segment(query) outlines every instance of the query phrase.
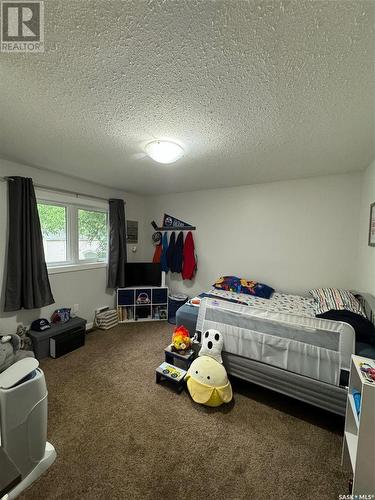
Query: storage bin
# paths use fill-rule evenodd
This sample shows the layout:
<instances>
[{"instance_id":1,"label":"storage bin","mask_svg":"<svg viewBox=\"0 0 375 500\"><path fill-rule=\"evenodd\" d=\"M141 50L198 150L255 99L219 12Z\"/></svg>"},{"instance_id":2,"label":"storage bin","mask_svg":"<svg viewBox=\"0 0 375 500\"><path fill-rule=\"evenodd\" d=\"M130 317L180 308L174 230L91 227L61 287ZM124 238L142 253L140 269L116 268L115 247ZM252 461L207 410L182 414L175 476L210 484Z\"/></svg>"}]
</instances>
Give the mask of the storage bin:
<instances>
[{"instance_id":1,"label":"storage bin","mask_svg":"<svg viewBox=\"0 0 375 500\"><path fill-rule=\"evenodd\" d=\"M97 327L101 329L106 330L110 329L118 325L119 322L118 313L116 310L112 309L113 310L107 310L102 312L95 315L95 323Z\"/></svg>"},{"instance_id":2,"label":"storage bin","mask_svg":"<svg viewBox=\"0 0 375 500\"><path fill-rule=\"evenodd\" d=\"M176 314L178 309L184 304L188 301L188 296L183 294L174 294L168 296L168 322L172 324L176 324Z\"/></svg>"},{"instance_id":3,"label":"storage bin","mask_svg":"<svg viewBox=\"0 0 375 500\"><path fill-rule=\"evenodd\" d=\"M35 357L39 360L43 359L49 356L50 352L50 338L58 335L67 333L67 332L79 334L86 331L86 320L78 317L75 317L64 323L60 323L52 324L50 329L40 332L29 330L28 335L32 340Z\"/></svg>"}]
</instances>

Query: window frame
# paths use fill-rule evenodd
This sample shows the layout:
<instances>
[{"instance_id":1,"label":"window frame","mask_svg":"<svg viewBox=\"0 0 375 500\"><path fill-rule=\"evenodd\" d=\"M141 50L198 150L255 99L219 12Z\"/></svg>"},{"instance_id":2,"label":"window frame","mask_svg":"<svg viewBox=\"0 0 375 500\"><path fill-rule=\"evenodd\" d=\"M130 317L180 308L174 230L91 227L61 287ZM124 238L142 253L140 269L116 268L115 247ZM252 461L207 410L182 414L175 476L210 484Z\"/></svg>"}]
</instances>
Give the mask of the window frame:
<instances>
[{"instance_id":1,"label":"window frame","mask_svg":"<svg viewBox=\"0 0 375 500\"><path fill-rule=\"evenodd\" d=\"M106 213L107 231L107 241L109 244L109 210L108 203L72 195L67 195L45 190L37 189L36 194L37 204L41 204L64 207L66 216L66 261L46 262L47 268L49 274L55 274L79 270L94 269L108 266L108 251L105 259L79 259L79 221L78 217L80 209L87 211Z\"/></svg>"}]
</instances>

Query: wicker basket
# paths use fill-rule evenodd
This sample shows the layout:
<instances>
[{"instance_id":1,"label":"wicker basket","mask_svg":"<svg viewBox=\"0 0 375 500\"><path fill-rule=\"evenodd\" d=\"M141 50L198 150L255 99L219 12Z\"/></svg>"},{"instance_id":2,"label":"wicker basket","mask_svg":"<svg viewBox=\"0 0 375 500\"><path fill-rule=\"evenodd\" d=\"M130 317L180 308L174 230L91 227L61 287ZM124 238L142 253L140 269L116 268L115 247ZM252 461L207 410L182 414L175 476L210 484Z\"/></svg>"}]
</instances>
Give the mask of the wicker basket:
<instances>
[{"instance_id":1,"label":"wicker basket","mask_svg":"<svg viewBox=\"0 0 375 500\"><path fill-rule=\"evenodd\" d=\"M117 311L113 309L109 310L96 314L95 319L95 325L99 328L105 330L111 329L112 328L118 325L119 321Z\"/></svg>"}]
</instances>

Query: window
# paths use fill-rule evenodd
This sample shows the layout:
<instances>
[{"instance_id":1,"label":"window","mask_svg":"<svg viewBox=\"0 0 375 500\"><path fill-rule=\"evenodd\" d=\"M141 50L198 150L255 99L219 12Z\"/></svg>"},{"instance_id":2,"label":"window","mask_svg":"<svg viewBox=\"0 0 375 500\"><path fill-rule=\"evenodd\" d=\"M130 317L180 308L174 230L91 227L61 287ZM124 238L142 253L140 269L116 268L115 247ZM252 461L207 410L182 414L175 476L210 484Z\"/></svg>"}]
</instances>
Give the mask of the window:
<instances>
[{"instance_id":1,"label":"window","mask_svg":"<svg viewBox=\"0 0 375 500\"><path fill-rule=\"evenodd\" d=\"M68 202L72 197L59 195L48 196L44 193L37 194L38 202L38 209L41 226L46 263L50 267L68 265L106 262L108 250L108 212L105 204L99 202L97 206L81 206L77 204L77 200L73 198L74 203ZM48 200L40 198L42 197L49 198ZM89 200L90 205L94 203Z\"/></svg>"}]
</instances>

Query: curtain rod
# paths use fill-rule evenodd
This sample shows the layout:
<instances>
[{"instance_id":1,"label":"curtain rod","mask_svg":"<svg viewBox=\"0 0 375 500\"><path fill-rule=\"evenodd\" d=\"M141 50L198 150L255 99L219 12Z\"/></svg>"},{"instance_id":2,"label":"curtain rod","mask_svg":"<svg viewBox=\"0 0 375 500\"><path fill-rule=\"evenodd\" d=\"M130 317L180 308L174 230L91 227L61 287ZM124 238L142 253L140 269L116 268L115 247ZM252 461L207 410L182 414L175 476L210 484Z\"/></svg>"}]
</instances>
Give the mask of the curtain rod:
<instances>
[{"instance_id":1,"label":"curtain rod","mask_svg":"<svg viewBox=\"0 0 375 500\"><path fill-rule=\"evenodd\" d=\"M82 193L78 193L73 191L57 188L52 188L48 186L35 184L34 185L35 188L54 192L68 194L76 196L77 198L82 197L83 197L100 200L103 201L107 202L110 201L106 198L101 197L93 195L90 195ZM7 182L8 180L12 180L11 176L7 177L0 177L0 181Z\"/></svg>"}]
</instances>

